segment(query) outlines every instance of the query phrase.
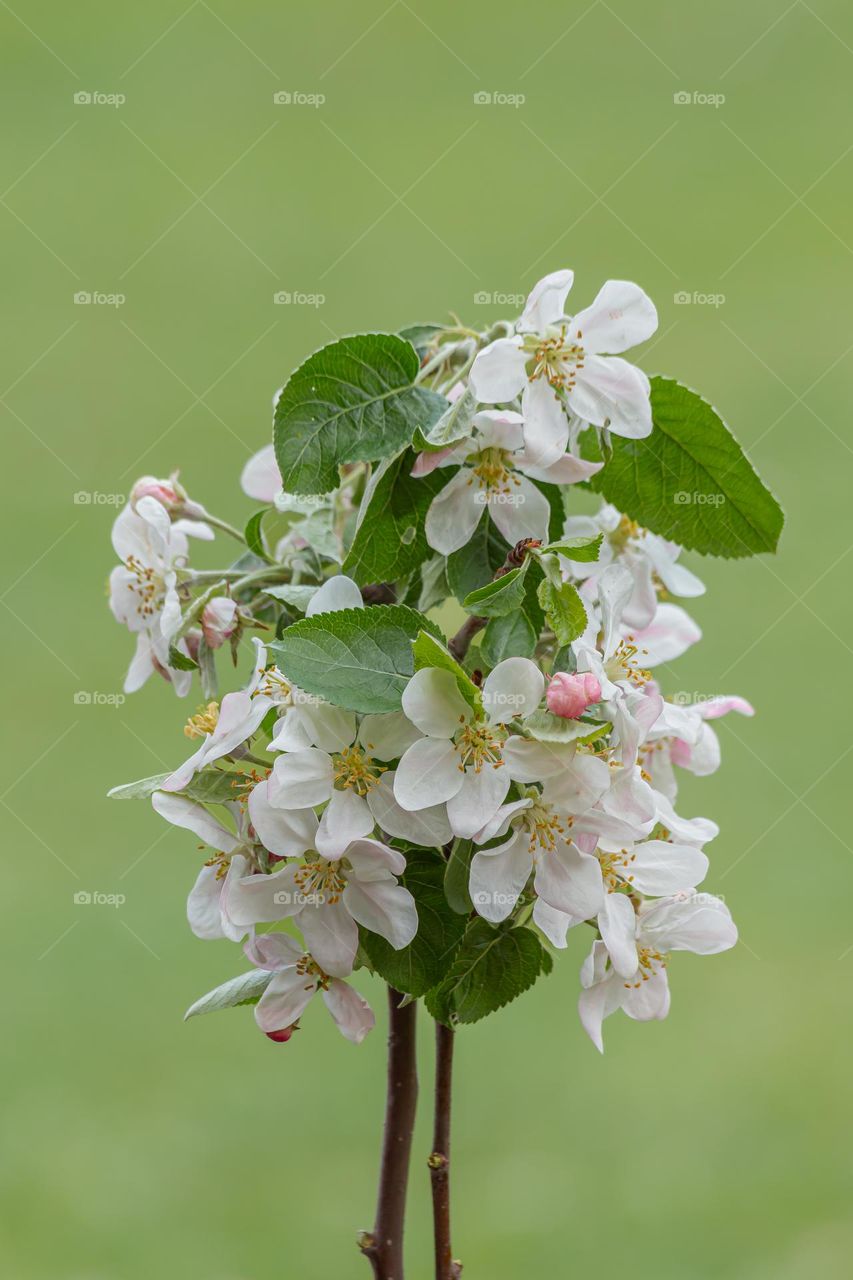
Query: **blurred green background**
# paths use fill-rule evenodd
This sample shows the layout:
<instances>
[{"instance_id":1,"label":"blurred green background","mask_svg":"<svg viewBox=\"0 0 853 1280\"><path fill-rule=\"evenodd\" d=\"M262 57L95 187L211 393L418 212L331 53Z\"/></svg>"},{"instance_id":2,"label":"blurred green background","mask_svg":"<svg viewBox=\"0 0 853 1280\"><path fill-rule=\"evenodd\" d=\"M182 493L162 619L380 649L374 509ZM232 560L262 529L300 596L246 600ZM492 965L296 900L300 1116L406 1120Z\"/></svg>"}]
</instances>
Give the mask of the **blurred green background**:
<instances>
[{"instance_id":1,"label":"blurred green background","mask_svg":"<svg viewBox=\"0 0 853 1280\"><path fill-rule=\"evenodd\" d=\"M574 305L584 305L608 276L638 280L659 303L660 332L638 359L699 389L722 411L789 512L780 556L736 563L688 561L709 587L692 609L707 637L667 678L667 691L742 693L758 706L757 719L721 723L725 767L714 778L685 781L680 809L720 820L708 887L725 894L743 932L737 951L711 960L680 957L672 967L673 1013L664 1025L609 1020L603 1060L583 1036L574 1014L583 937L524 1001L459 1036L455 1147L455 1246L470 1279L629 1273L638 1280L791 1280L846 1277L853 1248L850 1054L853 945L848 783L853 753L839 703L850 683L850 485L851 263L853 11L839 0L689 6L655 0L512 5L372 0L361 5L155 0L144 6L2 2L2 301L4 722L2 810L5 835L0 1270L16 1280L241 1280L365 1276L353 1234L372 1220L384 1057L383 1028L355 1050L316 1008L288 1048L272 1047L244 1010L182 1025L187 1003L243 966L237 949L192 938L183 905L198 864L194 845L141 806L106 803L106 788L182 760L184 706L160 683L116 707L94 697L119 691L132 644L106 611L113 501L142 472L181 474L210 508L239 523L253 508L237 488L241 464L270 435L270 396L304 355L339 334L447 316L484 322L515 310L475 296L524 293L546 270L575 267ZM410 1276L430 1276L427 1171L431 1045L422 1022L423 1090L409 1234ZM125 895L122 908L74 905L79 890ZM125 295L123 304L74 304L76 292ZM273 303L277 292L324 295L323 305ZM74 103L77 94L125 95L124 103ZM369 992L385 1024L380 984Z\"/></svg>"}]
</instances>

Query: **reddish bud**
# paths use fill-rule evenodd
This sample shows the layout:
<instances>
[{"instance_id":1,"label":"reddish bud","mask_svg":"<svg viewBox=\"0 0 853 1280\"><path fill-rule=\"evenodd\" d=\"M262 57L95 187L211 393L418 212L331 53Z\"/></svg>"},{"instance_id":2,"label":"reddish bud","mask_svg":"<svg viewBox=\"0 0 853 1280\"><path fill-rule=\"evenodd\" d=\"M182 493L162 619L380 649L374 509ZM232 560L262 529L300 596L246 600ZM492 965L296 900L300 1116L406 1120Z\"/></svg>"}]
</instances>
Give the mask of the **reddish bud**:
<instances>
[{"instance_id":1,"label":"reddish bud","mask_svg":"<svg viewBox=\"0 0 853 1280\"><path fill-rule=\"evenodd\" d=\"M599 682L595 676L590 673L580 673L572 674L561 672L553 676L546 693L546 702L549 710L554 714L563 718L574 719L581 715L587 707L599 701L601 697L601 690Z\"/></svg>"}]
</instances>

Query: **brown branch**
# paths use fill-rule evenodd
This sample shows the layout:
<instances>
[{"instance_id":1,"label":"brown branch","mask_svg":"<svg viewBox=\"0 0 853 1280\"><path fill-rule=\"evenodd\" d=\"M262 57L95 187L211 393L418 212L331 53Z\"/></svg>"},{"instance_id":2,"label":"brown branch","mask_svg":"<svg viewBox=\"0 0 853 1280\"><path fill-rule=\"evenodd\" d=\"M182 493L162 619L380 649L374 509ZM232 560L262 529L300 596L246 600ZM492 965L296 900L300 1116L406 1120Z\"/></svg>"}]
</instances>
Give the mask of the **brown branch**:
<instances>
[{"instance_id":1,"label":"brown branch","mask_svg":"<svg viewBox=\"0 0 853 1280\"><path fill-rule=\"evenodd\" d=\"M413 1001L402 1007L403 994L388 986L389 1019L386 1109L376 1217L373 1231L360 1233L358 1242L361 1250L372 1264L375 1280L404 1280L403 1238L409 1166L418 1090L416 1056L416 1031L417 1003Z\"/></svg>"},{"instance_id":2,"label":"brown branch","mask_svg":"<svg viewBox=\"0 0 853 1280\"><path fill-rule=\"evenodd\" d=\"M391 582L380 582L366 585L361 589L362 599L366 605L391 604L396 603L397 597L396 585Z\"/></svg>"},{"instance_id":3,"label":"brown branch","mask_svg":"<svg viewBox=\"0 0 853 1280\"><path fill-rule=\"evenodd\" d=\"M459 1280L463 1265L452 1257L450 1214L450 1187L449 1183L451 1126L452 1070L454 1040L454 1032L436 1021L435 1028L435 1097L433 1149L427 1161L430 1172L433 1205L435 1272L436 1280Z\"/></svg>"}]
</instances>

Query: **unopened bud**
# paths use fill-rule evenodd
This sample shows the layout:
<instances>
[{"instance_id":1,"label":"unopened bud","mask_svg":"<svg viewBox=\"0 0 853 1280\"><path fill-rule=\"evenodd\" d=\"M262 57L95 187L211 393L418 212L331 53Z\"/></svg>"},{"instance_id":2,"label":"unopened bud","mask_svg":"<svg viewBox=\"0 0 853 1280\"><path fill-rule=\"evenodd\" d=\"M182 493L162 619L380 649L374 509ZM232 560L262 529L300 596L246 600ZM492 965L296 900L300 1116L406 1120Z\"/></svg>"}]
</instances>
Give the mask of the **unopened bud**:
<instances>
[{"instance_id":1,"label":"unopened bud","mask_svg":"<svg viewBox=\"0 0 853 1280\"><path fill-rule=\"evenodd\" d=\"M239 625L239 613L237 604L232 599L222 596L209 601L202 612L201 623L205 641L210 649L216 649L232 637Z\"/></svg>"},{"instance_id":2,"label":"unopened bud","mask_svg":"<svg viewBox=\"0 0 853 1280\"><path fill-rule=\"evenodd\" d=\"M546 693L546 702L549 710L554 714L563 718L572 719L579 717L587 707L599 701L601 697L601 690L599 682L595 676L590 673L580 673L572 674L561 672L553 676Z\"/></svg>"},{"instance_id":3,"label":"unopened bud","mask_svg":"<svg viewBox=\"0 0 853 1280\"><path fill-rule=\"evenodd\" d=\"M277 1043L286 1043L292 1036L296 1028L295 1024L275 1031L265 1033L269 1039Z\"/></svg>"}]
</instances>

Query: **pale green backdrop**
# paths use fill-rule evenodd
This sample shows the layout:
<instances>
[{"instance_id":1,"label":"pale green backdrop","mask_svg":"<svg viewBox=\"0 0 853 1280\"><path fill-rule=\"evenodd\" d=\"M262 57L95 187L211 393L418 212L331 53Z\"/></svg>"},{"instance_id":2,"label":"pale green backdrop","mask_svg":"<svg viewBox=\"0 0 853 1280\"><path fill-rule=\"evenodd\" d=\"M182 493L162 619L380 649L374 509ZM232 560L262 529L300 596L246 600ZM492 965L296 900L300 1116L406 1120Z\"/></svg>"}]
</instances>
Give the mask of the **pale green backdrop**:
<instances>
[{"instance_id":1,"label":"pale green backdrop","mask_svg":"<svg viewBox=\"0 0 853 1280\"><path fill-rule=\"evenodd\" d=\"M238 491L239 467L269 436L271 395L305 354L339 334L458 314L480 322L513 310L475 296L523 293L546 270L574 266L579 306L610 276L638 280L659 303L661 330L639 359L702 390L726 416L790 514L780 556L742 563L688 561L710 587L693 609L707 637L668 680L668 691L742 693L757 704L758 718L723 723L724 770L684 788L683 810L720 820L709 886L725 895L743 930L736 953L672 965L673 1011L667 1024L639 1026L614 1017L601 1060L575 1022L581 938L524 1001L459 1036L455 1187L456 1245L471 1280L628 1274L636 1280L834 1280L847 1275L853 1248L850 1067L853 941L849 734L851 261L853 14L842 0L693 5L619 0L526 5L370 0L355 4L151 0L149 4L0 0L3 121L2 202L3 610L3 977L0 1271L16 1280L245 1280L365 1276L353 1232L371 1221L384 1053L382 1029L358 1051L341 1040L318 1008L289 1047L272 1047L242 1010L183 1026L186 1004L240 967L236 948L194 940L184 922L184 897L198 867L192 839L165 829L147 808L105 802L107 788L183 758L182 707L160 683L115 707L131 644L106 611L111 502L139 473L176 467L211 507L239 522L253 507ZM429 1277L425 1111L419 1128L409 1245L413 1280ZM122 907L74 904L78 891L125 895ZM121 305L74 303L79 292L125 296ZM325 299L275 304L277 291Z\"/></svg>"}]
</instances>

